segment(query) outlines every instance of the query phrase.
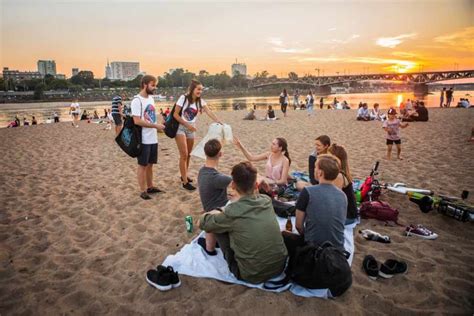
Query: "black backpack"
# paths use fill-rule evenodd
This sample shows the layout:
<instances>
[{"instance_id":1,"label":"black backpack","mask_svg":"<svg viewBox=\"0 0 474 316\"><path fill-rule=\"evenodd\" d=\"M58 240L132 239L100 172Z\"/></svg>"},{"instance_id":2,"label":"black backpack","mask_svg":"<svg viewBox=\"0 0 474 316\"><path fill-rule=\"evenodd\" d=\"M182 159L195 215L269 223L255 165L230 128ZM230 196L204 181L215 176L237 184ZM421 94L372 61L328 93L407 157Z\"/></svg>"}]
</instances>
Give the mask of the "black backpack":
<instances>
[{"instance_id":1,"label":"black backpack","mask_svg":"<svg viewBox=\"0 0 474 316\"><path fill-rule=\"evenodd\" d=\"M175 103L172 109L165 122L165 127L164 131L165 135L169 137L170 138L175 138L180 123L174 118L174 113L176 109L176 103ZM180 110L179 115L180 117L182 114L182 112L187 101L187 97L186 96L183 105Z\"/></svg>"},{"instance_id":2,"label":"black backpack","mask_svg":"<svg viewBox=\"0 0 474 316\"><path fill-rule=\"evenodd\" d=\"M289 274L292 281L297 284L309 289L321 289L328 288L333 296L339 296L345 292L352 284L352 277L351 268L347 262L348 252L342 249L333 246L331 242L327 241L320 246L310 244L297 248L295 255L290 261L290 267Z\"/></svg>"},{"instance_id":3,"label":"black backpack","mask_svg":"<svg viewBox=\"0 0 474 316\"><path fill-rule=\"evenodd\" d=\"M127 116L124 121L124 125L121 131L115 140L121 149L128 155L133 158L137 157L141 154L142 146L142 127L135 124L133 120L133 116ZM142 113L142 104L140 99L138 98L140 102L140 113Z\"/></svg>"}]
</instances>

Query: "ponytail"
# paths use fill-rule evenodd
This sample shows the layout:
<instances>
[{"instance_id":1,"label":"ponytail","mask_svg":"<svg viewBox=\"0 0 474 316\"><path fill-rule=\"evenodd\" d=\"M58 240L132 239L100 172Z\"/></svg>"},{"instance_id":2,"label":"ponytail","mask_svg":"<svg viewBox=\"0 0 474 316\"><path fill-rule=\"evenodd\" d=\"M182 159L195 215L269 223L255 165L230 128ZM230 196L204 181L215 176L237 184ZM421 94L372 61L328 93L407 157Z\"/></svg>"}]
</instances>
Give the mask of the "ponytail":
<instances>
[{"instance_id":1,"label":"ponytail","mask_svg":"<svg viewBox=\"0 0 474 316\"><path fill-rule=\"evenodd\" d=\"M280 138L276 138L280 147L282 148L282 152L283 152L285 157L289 160L289 164L291 165L291 160L290 155L288 149L288 144L286 140L287 139L282 138L278 137Z\"/></svg>"}]
</instances>

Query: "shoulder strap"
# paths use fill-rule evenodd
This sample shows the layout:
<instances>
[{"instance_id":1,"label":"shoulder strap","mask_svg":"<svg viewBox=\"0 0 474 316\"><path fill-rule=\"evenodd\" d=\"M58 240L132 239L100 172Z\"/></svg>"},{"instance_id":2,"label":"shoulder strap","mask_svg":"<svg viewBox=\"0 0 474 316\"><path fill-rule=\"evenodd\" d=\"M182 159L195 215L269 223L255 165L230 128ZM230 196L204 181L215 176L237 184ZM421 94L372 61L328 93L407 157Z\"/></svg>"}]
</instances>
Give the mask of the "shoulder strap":
<instances>
[{"instance_id":1,"label":"shoulder strap","mask_svg":"<svg viewBox=\"0 0 474 316\"><path fill-rule=\"evenodd\" d=\"M140 118L142 118L142 104L141 99L137 96L136 96L132 99L132 103L134 99L138 99L140 103Z\"/></svg>"}]
</instances>

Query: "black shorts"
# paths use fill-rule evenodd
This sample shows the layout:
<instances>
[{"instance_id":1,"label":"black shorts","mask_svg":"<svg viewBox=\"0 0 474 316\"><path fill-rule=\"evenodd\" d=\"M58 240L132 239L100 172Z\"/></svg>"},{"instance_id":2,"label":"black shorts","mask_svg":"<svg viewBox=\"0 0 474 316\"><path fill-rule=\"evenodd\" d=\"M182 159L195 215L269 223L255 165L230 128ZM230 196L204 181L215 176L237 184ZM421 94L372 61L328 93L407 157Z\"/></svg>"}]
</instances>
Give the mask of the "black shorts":
<instances>
[{"instance_id":1,"label":"black shorts","mask_svg":"<svg viewBox=\"0 0 474 316\"><path fill-rule=\"evenodd\" d=\"M146 166L149 164L156 164L157 162L158 150L158 144L142 144L142 149L141 153L137 158L138 164L142 166Z\"/></svg>"},{"instance_id":2,"label":"black shorts","mask_svg":"<svg viewBox=\"0 0 474 316\"><path fill-rule=\"evenodd\" d=\"M281 104L281 111L284 113L286 113L288 104Z\"/></svg>"},{"instance_id":3,"label":"black shorts","mask_svg":"<svg viewBox=\"0 0 474 316\"><path fill-rule=\"evenodd\" d=\"M386 142L387 145L393 145L394 143L398 145L401 144L401 139L395 140L391 140L387 139Z\"/></svg>"},{"instance_id":4,"label":"black shorts","mask_svg":"<svg viewBox=\"0 0 474 316\"><path fill-rule=\"evenodd\" d=\"M115 125L120 126L122 125L122 118L120 114L118 113L113 113L112 116Z\"/></svg>"}]
</instances>

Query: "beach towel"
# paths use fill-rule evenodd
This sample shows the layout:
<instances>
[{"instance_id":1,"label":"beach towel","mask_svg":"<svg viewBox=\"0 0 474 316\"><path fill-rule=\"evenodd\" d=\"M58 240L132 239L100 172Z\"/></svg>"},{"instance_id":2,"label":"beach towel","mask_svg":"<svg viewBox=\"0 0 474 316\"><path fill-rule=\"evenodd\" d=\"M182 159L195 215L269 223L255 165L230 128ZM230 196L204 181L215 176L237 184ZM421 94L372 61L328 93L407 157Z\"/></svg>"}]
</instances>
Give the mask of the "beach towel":
<instances>
[{"instance_id":1,"label":"beach towel","mask_svg":"<svg viewBox=\"0 0 474 316\"><path fill-rule=\"evenodd\" d=\"M271 290L265 287L265 284L252 284L236 279L230 271L226 262L220 249L216 249L219 255L213 256L209 256L205 255L204 250L197 243L198 238L205 236L205 232L201 232L191 243L184 246L179 252L174 255L169 255L162 264L165 266L171 266L181 274L194 277L216 279L227 283L243 285L249 287L275 292L281 292L289 290L295 295L305 297L333 298L329 289L307 289L295 284L290 283L283 287ZM354 247L353 230L357 223L345 226L345 238L344 247L351 254L348 261L351 266L355 249ZM277 218L282 232L285 228L287 219ZM283 274L270 281L275 281L283 279L286 276ZM292 217L293 227L295 227L295 218Z\"/></svg>"},{"instance_id":2,"label":"beach towel","mask_svg":"<svg viewBox=\"0 0 474 316\"><path fill-rule=\"evenodd\" d=\"M218 139L223 146L227 143L232 143L233 139L232 129L230 125L224 124L212 123L209 127L208 131L206 135L195 147L191 153L192 156L204 159L206 158L204 151L204 147L207 141L211 139Z\"/></svg>"}]
</instances>

